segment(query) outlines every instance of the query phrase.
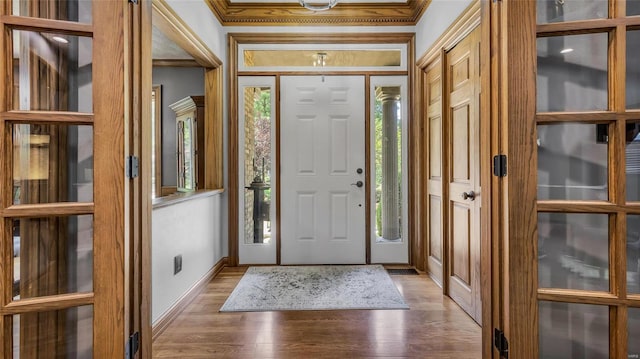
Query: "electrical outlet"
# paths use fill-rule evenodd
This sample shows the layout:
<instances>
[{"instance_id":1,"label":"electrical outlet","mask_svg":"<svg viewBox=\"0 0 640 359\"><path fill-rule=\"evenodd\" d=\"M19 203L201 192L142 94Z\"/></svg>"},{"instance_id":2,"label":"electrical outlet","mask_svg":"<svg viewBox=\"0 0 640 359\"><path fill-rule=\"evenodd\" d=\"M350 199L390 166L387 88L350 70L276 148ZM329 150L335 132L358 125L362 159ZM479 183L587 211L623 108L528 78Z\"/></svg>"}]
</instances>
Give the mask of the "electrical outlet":
<instances>
[{"instance_id":1,"label":"electrical outlet","mask_svg":"<svg viewBox=\"0 0 640 359\"><path fill-rule=\"evenodd\" d=\"M182 255L178 255L174 257L174 275L178 273L182 270Z\"/></svg>"}]
</instances>

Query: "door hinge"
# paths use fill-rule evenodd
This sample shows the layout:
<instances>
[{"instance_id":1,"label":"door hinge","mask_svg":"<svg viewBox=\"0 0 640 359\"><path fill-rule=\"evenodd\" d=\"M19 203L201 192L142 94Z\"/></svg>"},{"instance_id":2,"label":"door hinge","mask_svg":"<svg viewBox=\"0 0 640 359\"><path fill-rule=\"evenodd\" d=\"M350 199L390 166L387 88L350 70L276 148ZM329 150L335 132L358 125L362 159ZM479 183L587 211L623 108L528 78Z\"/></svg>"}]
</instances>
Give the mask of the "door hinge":
<instances>
[{"instance_id":1,"label":"door hinge","mask_svg":"<svg viewBox=\"0 0 640 359\"><path fill-rule=\"evenodd\" d=\"M140 344L140 336L139 332L134 332L129 338L126 344L125 349L125 359L132 359L134 358L136 353L138 352Z\"/></svg>"},{"instance_id":2,"label":"door hinge","mask_svg":"<svg viewBox=\"0 0 640 359\"><path fill-rule=\"evenodd\" d=\"M507 174L507 156L502 154L493 157L493 172L494 176L501 177L505 177Z\"/></svg>"},{"instance_id":3,"label":"door hinge","mask_svg":"<svg viewBox=\"0 0 640 359\"><path fill-rule=\"evenodd\" d=\"M495 348L499 351L500 358L504 358L507 359L508 357L508 341L503 331L496 328L494 328L494 344Z\"/></svg>"},{"instance_id":4,"label":"door hinge","mask_svg":"<svg viewBox=\"0 0 640 359\"><path fill-rule=\"evenodd\" d=\"M133 179L139 176L139 160L137 156L128 156L126 159L126 175L129 179Z\"/></svg>"}]
</instances>

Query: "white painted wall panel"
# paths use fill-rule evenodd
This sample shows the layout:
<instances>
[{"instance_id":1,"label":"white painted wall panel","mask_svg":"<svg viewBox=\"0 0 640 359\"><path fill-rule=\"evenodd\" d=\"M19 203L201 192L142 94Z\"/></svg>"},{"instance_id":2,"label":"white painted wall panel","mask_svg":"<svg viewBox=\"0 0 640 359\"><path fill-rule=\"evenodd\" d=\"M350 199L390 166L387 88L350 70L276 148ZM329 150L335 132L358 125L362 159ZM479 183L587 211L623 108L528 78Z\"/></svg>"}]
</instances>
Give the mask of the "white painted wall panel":
<instances>
[{"instance_id":1,"label":"white painted wall panel","mask_svg":"<svg viewBox=\"0 0 640 359\"><path fill-rule=\"evenodd\" d=\"M422 56L441 35L467 7L471 4L473 0L433 0L415 27L416 37L416 55L419 60Z\"/></svg>"},{"instance_id":2,"label":"white painted wall panel","mask_svg":"<svg viewBox=\"0 0 640 359\"><path fill-rule=\"evenodd\" d=\"M165 207L154 209L152 219L152 319L154 323L222 258L221 245L223 241L221 234L221 196L217 194L212 196L190 200ZM173 273L174 256L182 254L182 271L175 275Z\"/></svg>"}]
</instances>

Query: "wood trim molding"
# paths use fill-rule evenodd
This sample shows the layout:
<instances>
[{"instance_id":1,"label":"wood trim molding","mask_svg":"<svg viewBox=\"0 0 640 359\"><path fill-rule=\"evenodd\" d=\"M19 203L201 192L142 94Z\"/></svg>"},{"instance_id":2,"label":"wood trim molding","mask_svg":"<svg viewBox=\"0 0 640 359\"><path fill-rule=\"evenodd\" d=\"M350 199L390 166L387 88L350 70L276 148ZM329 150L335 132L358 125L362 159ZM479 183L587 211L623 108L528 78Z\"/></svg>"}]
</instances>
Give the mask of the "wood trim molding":
<instances>
[{"instance_id":1,"label":"wood trim molding","mask_svg":"<svg viewBox=\"0 0 640 359\"><path fill-rule=\"evenodd\" d=\"M172 305L156 322L152 327L152 340L155 341L168 327L189 304L205 289L209 282L219 274L228 264L228 257L223 257L199 280Z\"/></svg>"},{"instance_id":2,"label":"wood trim molding","mask_svg":"<svg viewBox=\"0 0 640 359\"><path fill-rule=\"evenodd\" d=\"M221 66L222 62L207 46L202 40L174 11L164 0L152 0L153 14L153 23L170 39L194 58L197 63L204 67L209 67L216 68Z\"/></svg>"},{"instance_id":3,"label":"wood trim molding","mask_svg":"<svg viewBox=\"0 0 640 359\"><path fill-rule=\"evenodd\" d=\"M190 59L153 59L152 64L153 67L202 67L196 60Z\"/></svg>"},{"instance_id":4,"label":"wood trim molding","mask_svg":"<svg viewBox=\"0 0 640 359\"><path fill-rule=\"evenodd\" d=\"M348 26L352 25L359 26L374 26L387 25L392 26L415 25L432 0L408 0L403 3L360 3L354 4L340 3L332 9L320 12L307 10L297 3L277 3L267 4L255 2L249 3L233 3L229 0L206 0L207 4L223 26L298 26L311 25Z\"/></svg>"},{"instance_id":5,"label":"wood trim molding","mask_svg":"<svg viewBox=\"0 0 640 359\"><path fill-rule=\"evenodd\" d=\"M238 171L238 148L239 144L238 133L238 105L237 101L238 81L238 44L250 44L254 43L267 44L324 44L328 43L343 44L408 44L407 59L408 71L394 74L407 75L409 89L413 89L414 83L415 33L398 32L400 33L321 33L315 34L293 33L229 33L227 42L228 50L228 93L232 94L228 98L228 151L227 155L228 167L228 230L229 266L236 266L239 258L238 239L239 235L238 224L239 199L237 195L239 186ZM276 93L279 94L279 76L285 72L260 73L260 75L276 75ZM278 237L276 244L277 248L277 263L280 264L280 241ZM379 75L381 72L371 72L363 71L357 73L365 76L370 75ZM408 112L410 124L412 122L413 110ZM413 107L413 98L409 97L409 107ZM280 114L276 113L276 121L279 121ZM409 257L411 261L411 251L416 249L410 249ZM318 75L317 73L305 73L307 74ZM414 233L410 232L410 237Z\"/></svg>"},{"instance_id":6,"label":"wood trim molding","mask_svg":"<svg viewBox=\"0 0 640 359\"><path fill-rule=\"evenodd\" d=\"M481 0L474 0L452 24L416 62L416 65L420 68L424 69L440 55L442 50L448 51L476 27L480 25L481 17Z\"/></svg>"}]
</instances>

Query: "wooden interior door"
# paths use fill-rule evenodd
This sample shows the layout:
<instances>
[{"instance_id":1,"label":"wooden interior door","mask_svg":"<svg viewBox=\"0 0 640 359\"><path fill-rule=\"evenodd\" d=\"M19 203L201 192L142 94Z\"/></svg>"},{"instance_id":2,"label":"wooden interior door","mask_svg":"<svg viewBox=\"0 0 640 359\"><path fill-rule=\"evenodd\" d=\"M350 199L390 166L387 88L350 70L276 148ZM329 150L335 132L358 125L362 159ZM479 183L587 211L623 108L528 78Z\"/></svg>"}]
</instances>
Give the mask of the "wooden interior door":
<instances>
[{"instance_id":1,"label":"wooden interior door","mask_svg":"<svg viewBox=\"0 0 640 359\"><path fill-rule=\"evenodd\" d=\"M448 216L446 223L449 256L447 278L449 296L456 302L480 324L481 321L480 276L480 200L479 114L479 89L480 85L479 60L480 29L478 27L446 54L446 108L447 114L446 155L449 160L447 167L448 177L446 209Z\"/></svg>"},{"instance_id":2,"label":"wooden interior door","mask_svg":"<svg viewBox=\"0 0 640 359\"><path fill-rule=\"evenodd\" d=\"M125 74L125 5L118 1L16 1L4 1L0 6L1 47L0 72L9 83L0 88L0 257L0 351L3 358L124 358L125 330Z\"/></svg>"},{"instance_id":3,"label":"wooden interior door","mask_svg":"<svg viewBox=\"0 0 640 359\"><path fill-rule=\"evenodd\" d=\"M498 63L501 82L492 84L503 111L500 115L502 145L508 160L507 174L501 191L504 214L503 292L504 312L504 330L509 346L509 357L552 358L632 358L640 356L640 199L640 172L637 165L640 152L640 77L637 66L640 57L640 2L619 0L586 2L566 0L562 2L515 2L494 5L493 31L500 53L494 57L509 60Z\"/></svg>"},{"instance_id":4,"label":"wooden interior door","mask_svg":"<svg viewBox=\"0 0 640 359\"><path fill-rule=\"evenodd\" d=\"M427 69L425 82L427 111L422 128L424 132L422 138L427 139L421 158L428 159L425 163L426 183L426 202L422 207L427 209L427 231L428 235L427 258L427 269L432 279L444 288L444 275L445 235L444 228L446 214L444 210L444 198L443 193L445 177L444 173L443 148L443 118L442 113L443 109L442 92L442 62L438 59Z\"/></svg>"}]
</instances>

